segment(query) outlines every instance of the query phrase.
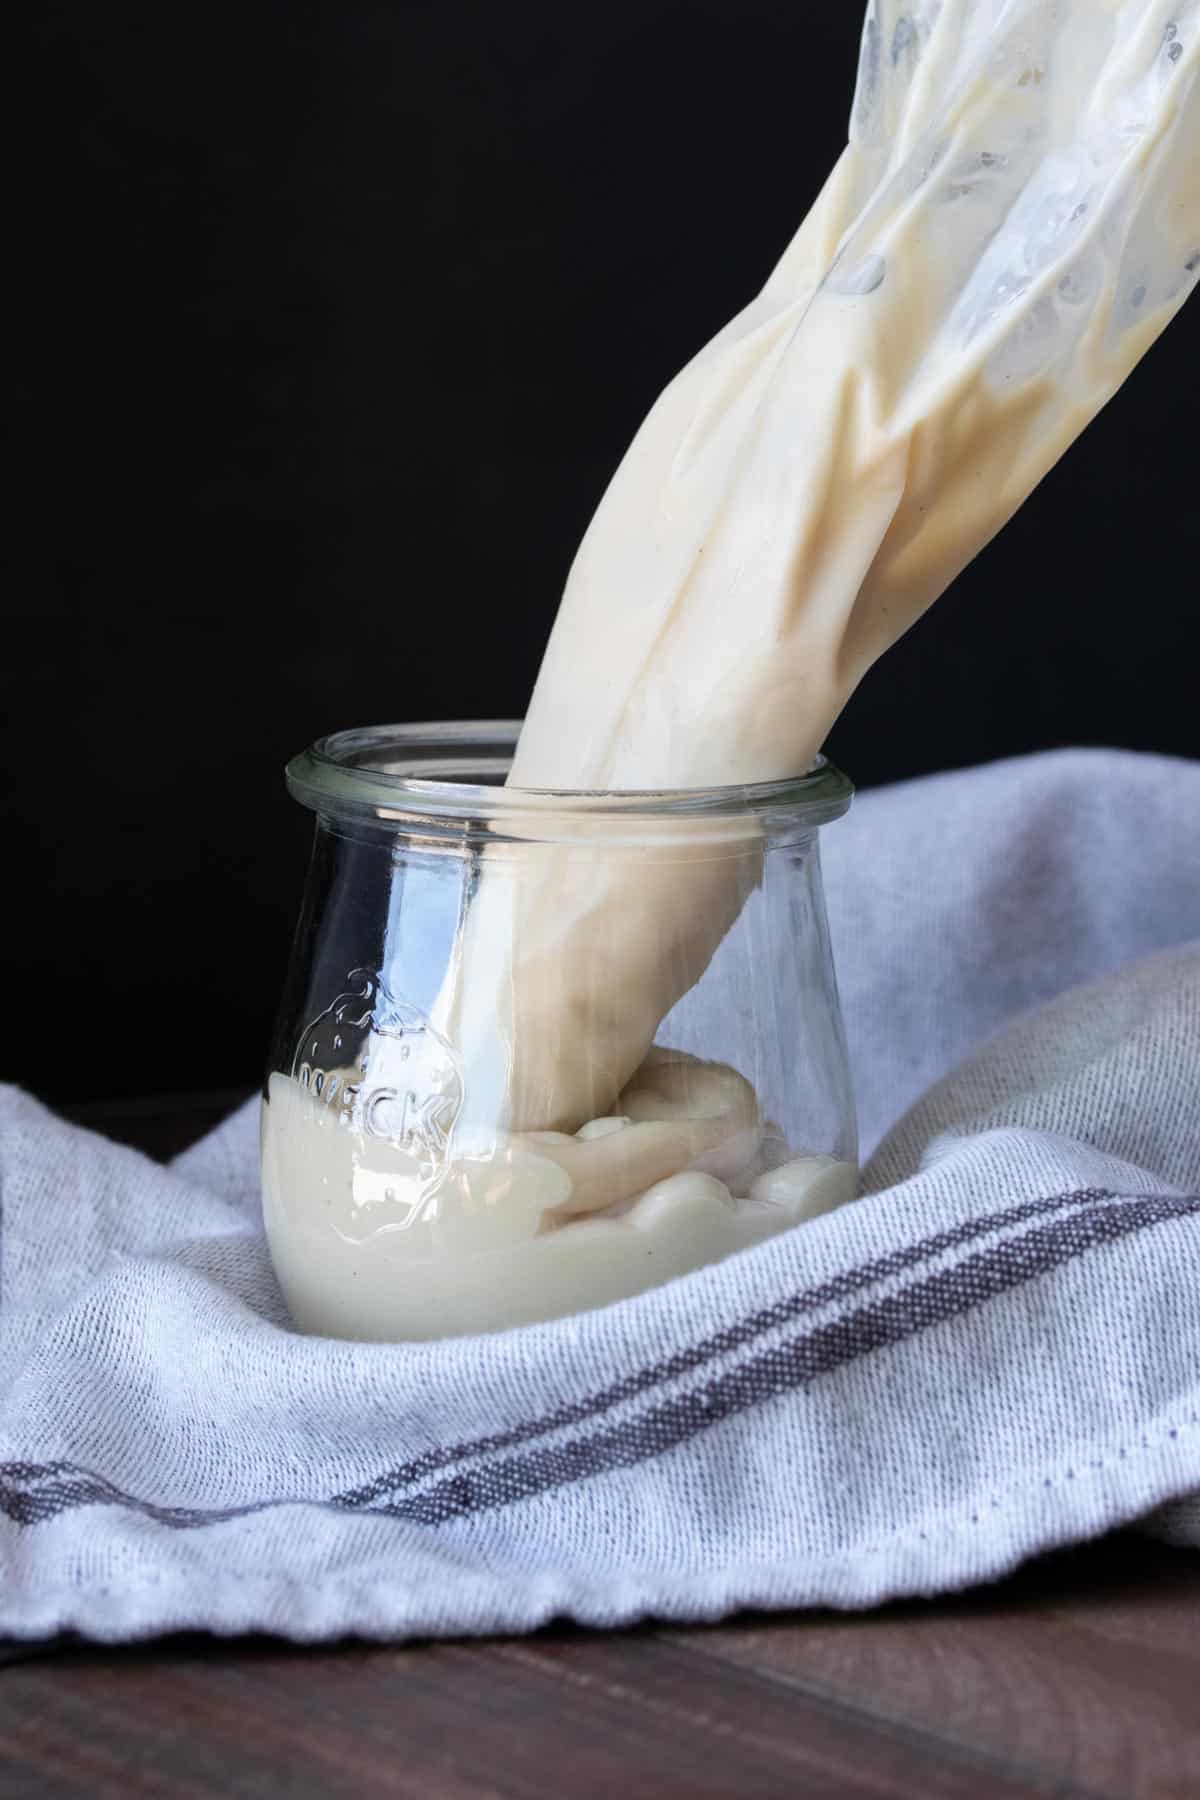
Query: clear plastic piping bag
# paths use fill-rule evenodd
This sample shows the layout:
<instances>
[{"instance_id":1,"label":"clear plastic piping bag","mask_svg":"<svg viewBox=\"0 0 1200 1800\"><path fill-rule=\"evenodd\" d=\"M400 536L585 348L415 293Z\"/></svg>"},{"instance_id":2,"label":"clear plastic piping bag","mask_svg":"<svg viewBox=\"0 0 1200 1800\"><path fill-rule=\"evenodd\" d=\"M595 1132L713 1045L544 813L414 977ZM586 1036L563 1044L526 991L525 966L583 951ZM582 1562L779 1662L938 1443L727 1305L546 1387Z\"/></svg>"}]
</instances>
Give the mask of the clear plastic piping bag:
<instances>
[{"instance_id":1,"label":"clear plastic piping bag","mask_svg":"<svg viewBox=\"0 0 1200 1800\"><path fill-rule=\"evenodd\" d=\"M763 290L669 385L650 412L606 491L576 557L540 673L509 782L535 788L648 789L746 783L802 773L861 677L1000 528L1121 383L1187 297L1200 272L1200 0L872 0L866 18L848 147ZM644 1057L658 1023L705 966L756 879L755 848L684 871L651 861L571 873L550 861L525 893L490 896L486 867L439 1010L446 1026L520 1129L568 1128L606 1111Z\"/></svg>"}]
</instances>

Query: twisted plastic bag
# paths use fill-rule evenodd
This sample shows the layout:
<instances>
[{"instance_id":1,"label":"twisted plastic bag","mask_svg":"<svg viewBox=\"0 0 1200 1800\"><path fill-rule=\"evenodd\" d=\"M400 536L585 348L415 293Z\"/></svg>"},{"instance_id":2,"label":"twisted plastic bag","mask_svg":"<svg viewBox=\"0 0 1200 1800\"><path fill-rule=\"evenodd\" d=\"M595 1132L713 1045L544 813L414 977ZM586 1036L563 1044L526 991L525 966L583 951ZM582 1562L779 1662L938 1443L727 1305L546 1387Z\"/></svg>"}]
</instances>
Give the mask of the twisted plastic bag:
<instances>
[{"instance_id":1,"label":"twisted plastic bag","mask_svg":"<svg viewBox=\"0 0 1200 1800\"><path fill-rule=\"evenodd\" d=\"M1130 372L1190 291L1200 269L1200 7L1192 0L878 0L867 11L849 146L762 293L688 365L657 401L612 481L579 550L539 677L511 779L516 785L608 788L700 785L778 777L803 771L860 678L1004 523Z\"/></svg>"},{"instance_id":2,"label":"twisted plastic bag","mask_svg":"<svg viewBox=\"0 0 1200 1800\"><path fill-rule=\"evenodd\" d=\"M1193 0L874 0L867 13L849 145L762 293L685 368L654 405L604 496L573 565L510 778L519 787L604 789L700 786L777 778L805 770L861 676L998 530L1129 373L1189 293L1200 269L1200 4ZM548 862L540 880L492 905L485 872L443 1014L480 1091L506 1092L510 1122L523 1129L568 1128L606 1111L644 1057L658 1023L704 967L755 880L753 851L687 875L653 862L585 871ZM673 956L659 953L671 917Z\"/></svg>"}]
</instances>

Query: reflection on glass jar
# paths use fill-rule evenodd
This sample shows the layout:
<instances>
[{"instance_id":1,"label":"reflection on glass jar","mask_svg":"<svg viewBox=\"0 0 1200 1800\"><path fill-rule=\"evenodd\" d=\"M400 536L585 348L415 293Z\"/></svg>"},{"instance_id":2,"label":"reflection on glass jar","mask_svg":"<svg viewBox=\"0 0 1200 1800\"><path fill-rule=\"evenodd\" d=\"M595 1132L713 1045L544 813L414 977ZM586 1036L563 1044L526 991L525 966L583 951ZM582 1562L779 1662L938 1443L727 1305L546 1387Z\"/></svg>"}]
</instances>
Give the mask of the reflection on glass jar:
<instances>
[{"instance_id":1,"label":"reflection on glass jar","mask_svg":"<svg viewBox=\"0 0 1200 1800\"><path fill-rule=\"evenodd\" d=\"M503 788L518 726L490 724L370 728L324 739L288 766L290 791L317 814L313 853L263 1101L263 1198L270 1252L294 1318L305 1331L391 1341L487 1330L559 1316L634 1294L820 1214L856 1191L854 1111L822 894L817 831L849 807L851 785L825 761L800 780L677 794L553 794Z\"/></svg>"}]
</instances>

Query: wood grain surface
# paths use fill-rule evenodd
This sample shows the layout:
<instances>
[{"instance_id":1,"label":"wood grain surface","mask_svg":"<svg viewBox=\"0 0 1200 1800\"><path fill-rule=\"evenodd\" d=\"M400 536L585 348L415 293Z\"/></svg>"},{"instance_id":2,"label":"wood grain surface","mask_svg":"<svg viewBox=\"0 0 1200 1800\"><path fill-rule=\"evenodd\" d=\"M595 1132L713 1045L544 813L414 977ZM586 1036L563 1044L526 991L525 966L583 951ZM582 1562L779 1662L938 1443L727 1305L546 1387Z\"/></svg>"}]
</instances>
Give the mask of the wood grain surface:
<instances>
[{"instance_id":1,"label":"wood grain surface","mask_svg":"<svg viewBox=\"0 0 1200 1800\"><path fill-rule=\"evenodd\" d=\"M745 1615L719 1626L590 1633L561 1626L524 1639L299 1649L266 1640L175 1638L119 1650L69 1643L0 1650L0 1795L6 1800L256 1797L412 1796L412 1800L721 1800L802 1796L991 1800L1028 1795L1124 1800L1200 1800L1200 1558L1124 1534L1032 1562L1007 1581L954 1599L889 1607L869 1614ZM193 1100L176 1109L109 1110L88 1120L163 1154L182 1145L216 1110Z\"/></svg>"}]
</instances>

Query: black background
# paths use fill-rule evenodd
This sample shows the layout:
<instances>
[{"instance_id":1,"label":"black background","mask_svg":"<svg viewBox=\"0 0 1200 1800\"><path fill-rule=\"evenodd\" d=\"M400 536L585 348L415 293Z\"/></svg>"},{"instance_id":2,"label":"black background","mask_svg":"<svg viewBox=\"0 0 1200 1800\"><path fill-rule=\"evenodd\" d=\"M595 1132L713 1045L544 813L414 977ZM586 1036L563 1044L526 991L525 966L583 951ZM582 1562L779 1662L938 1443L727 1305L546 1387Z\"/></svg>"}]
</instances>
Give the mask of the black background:
<instances>
[{"instance_id":1,"label":"black background","mask_svg":"<svg viewBox=\"0 0 1200 1800\"><path fill-rule=\"evenodd\" d=\"M635 426L667 378L760 285L843 143L861 16L855 0L802 8L772 0L362 4L132 5L45 5L28 51L9 64L21 113L14 208L22 227L14 281L29 302L15 347L20 478L10 519L18 554L1 682L7 737L7 1024L2 1072L57 1100L251 1084L259 1074L299 893L309 821L284 795L285 758L323 730L382 720L520 714L576 540ZM829 745L860 786L1068 742L1200 754L1194 485L1200 307L1192 307L990 550L864 683Z\"/></svg>"}]
</instances>

